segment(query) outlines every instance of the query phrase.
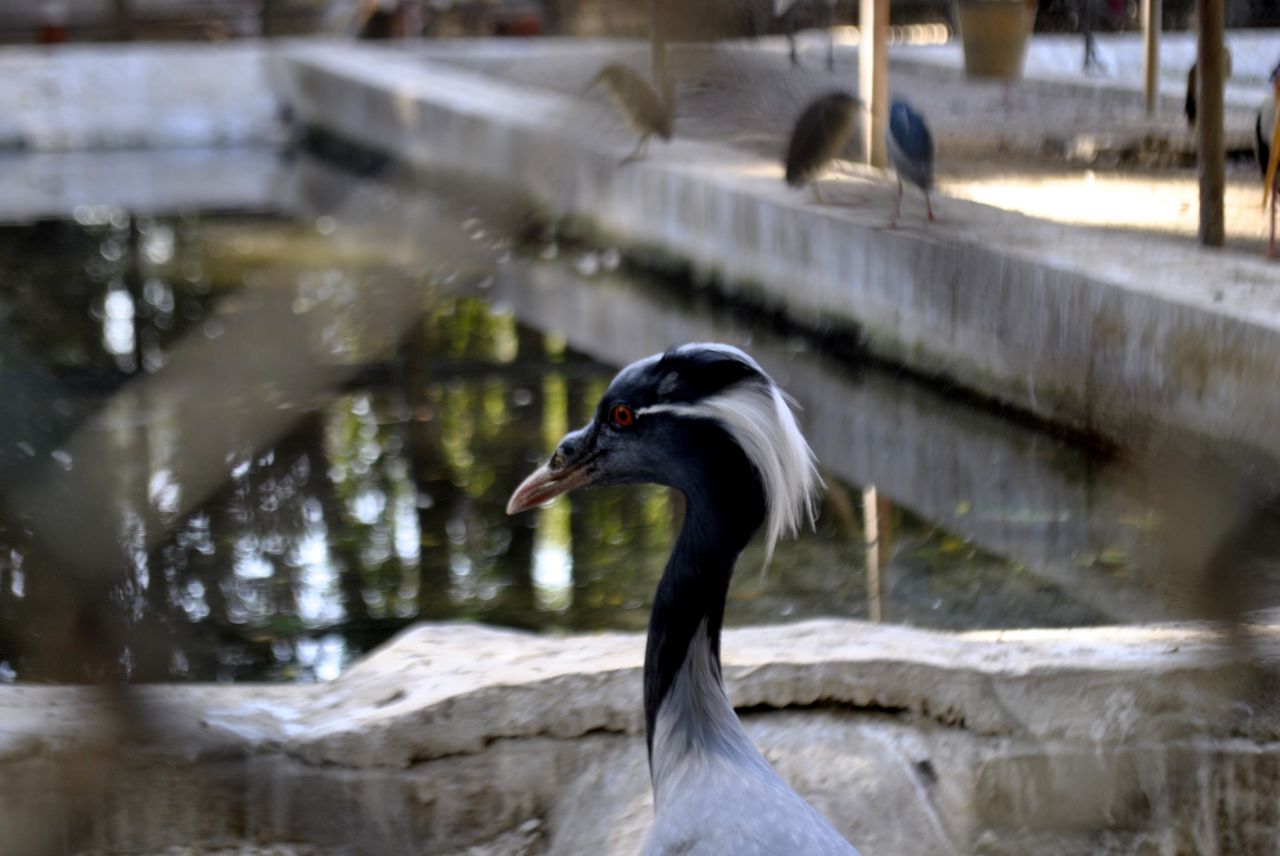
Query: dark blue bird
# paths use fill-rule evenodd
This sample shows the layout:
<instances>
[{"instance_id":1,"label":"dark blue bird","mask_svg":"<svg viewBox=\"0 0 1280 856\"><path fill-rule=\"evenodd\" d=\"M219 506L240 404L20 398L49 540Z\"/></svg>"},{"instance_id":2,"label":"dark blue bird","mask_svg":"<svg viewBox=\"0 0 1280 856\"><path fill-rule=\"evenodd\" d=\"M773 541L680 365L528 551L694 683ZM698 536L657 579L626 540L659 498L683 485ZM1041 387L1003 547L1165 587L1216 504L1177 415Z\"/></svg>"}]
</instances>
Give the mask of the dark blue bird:
<instances>
[{"instance_id":1,"label":"dark blue bird","mask_svg":"<svg viewBox=\"0 0 1280 856\"><path fill-rule=\"evenodd\" d=\"M923 117L904 101L895 100L891 106L885 138L889 157L898 177L898 196L891 227L896 225L901 205L904 179L919 187L924 194L929 222L934 220L929 193L934 181L934 146L931 134Z\"/></svg>"}]
</instances>

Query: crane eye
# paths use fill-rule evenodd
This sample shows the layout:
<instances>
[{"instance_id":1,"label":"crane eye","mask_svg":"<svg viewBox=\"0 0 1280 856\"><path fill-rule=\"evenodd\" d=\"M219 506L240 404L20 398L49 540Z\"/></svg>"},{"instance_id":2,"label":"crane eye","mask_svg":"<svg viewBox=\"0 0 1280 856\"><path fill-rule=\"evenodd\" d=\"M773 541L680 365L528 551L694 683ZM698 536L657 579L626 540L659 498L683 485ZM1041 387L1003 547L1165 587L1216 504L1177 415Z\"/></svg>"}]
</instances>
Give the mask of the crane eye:
<instances>
[{"instance_id":1,"label":"crane eye","mask_svg":"<svg viewBox=\"0 0 1280 856\"><path fill-rule=\"evenodd\" d=\"M613 424L620 428L629 428L635 423L635 416L633 410L625 404L615 404L611 409L610 414L610 418Z\"/></svg>"}]
</instances>

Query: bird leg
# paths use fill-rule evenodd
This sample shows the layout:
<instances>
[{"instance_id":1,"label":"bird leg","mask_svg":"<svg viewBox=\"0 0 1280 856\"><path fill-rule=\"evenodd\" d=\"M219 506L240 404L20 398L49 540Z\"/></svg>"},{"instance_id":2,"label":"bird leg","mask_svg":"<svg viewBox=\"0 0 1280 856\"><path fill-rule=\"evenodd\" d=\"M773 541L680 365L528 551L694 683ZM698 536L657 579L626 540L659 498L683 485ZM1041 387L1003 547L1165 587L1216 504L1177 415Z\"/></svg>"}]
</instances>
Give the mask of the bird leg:
<instances>
[{"instance_id":1,"label":"bird leg","mask_svg":"<svg viewBox=\"0 0 1280 856\"><path fill-rule=\"evenodd\" d=\"M900 176L897 179L897 195L894 213L889 225L890 230L896 228L900 212L903 193L903 186Z\"/></svg>"},{"instance_id":2,"label":"bird leg","mask_svg":"<svg viewBox=\"0 0 1280 856\"><path fill-rule=\"evenodd\" d=\"M650 135L648 132L641 136L635 149L626 157L619 162L619 166L624 166L642 158L644 155Z\"/></svg>"},{"instance_id":3,"label":"bird leg","mask_svg":"<svg viewBox=\"0 0 1280 856\"><path fill-rule=\"evenodd\" d=\"M790 63L793 68L799 68L800 64L797 49L794 31L794 26L791 31L788 32L787 36L789 44L789 53Z\"/></svg>"},{"instance_id":4,"label":"bird leg","mask_svg":"<svg viewBox=\"0 0 1280 856\"><path fill-rule=\"evenodd\" d=\"M932 210L929 192L927 189L923 191L926 204L928 221L932 223L935 219L934 214Z\"/></svg>"},{"instance_id":5,"label":"bird leg","mask_svg":"<svg viewBox=\"0 0 1280 856\"><path fill-rule=\"evenodd\" d=\"M812 188L815 201L819 204L825 204L825 201L822 196L819 189L819 182L816 178L811 186Z\"/></svg>"}]
</instances>

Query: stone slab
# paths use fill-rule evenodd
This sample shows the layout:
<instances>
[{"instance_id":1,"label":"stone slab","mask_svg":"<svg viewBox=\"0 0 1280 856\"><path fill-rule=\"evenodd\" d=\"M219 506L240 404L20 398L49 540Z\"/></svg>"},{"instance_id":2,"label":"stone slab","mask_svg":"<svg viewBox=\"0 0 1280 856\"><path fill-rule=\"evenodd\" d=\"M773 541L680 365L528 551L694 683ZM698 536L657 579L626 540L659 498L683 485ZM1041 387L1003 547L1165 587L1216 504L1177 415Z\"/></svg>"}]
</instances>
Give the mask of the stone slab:
<instances>
[{"instance_id":1,"label":"stone slab","mask_svg":"<svg viewBox=\"0 0 1280 856\"><path fill-rule=\"evenodd\" d=\"M42 151L152 147L182 147L279 142L283 135L276 100L266 78L267 43L252 39L197 46L182 44L63 45L53 48L7 47L0 51L0 150L8 148Z\"/></svg>"},{"instance_id":2,"label":"stone slab","mask_svg":"<svg viewBox=\"0 0 1280 856\"><path fill-rule=\"evenodd\" d=\"M641 636L610 634L554 638L454 624L416 626L333 682L312 685L140 687L123 696L89 688L0 686L0 829L17 852L153 852L180 845L228 848L246 837L263 844L298 842L357 853L438 853L491 844L475 853L631 854L645 837L651 814L639 713ZM845 620L728 631L724 641L730 690L751 735L774 765L869 856L1011 851L1008 844L1032 831L1064 852L1131 853L1134 842L1159 834L1172 842L1227 842L1231 852L1250 853L1275 825L1262 795L1274 793L1278 753L1271 722L1249 717L1230 672L1231 651L1203 627L1188 626L945 635ZM1270 630L1258 636L1258 650L1273 657L1278 641Z\"/></svg>"}]
</instances>

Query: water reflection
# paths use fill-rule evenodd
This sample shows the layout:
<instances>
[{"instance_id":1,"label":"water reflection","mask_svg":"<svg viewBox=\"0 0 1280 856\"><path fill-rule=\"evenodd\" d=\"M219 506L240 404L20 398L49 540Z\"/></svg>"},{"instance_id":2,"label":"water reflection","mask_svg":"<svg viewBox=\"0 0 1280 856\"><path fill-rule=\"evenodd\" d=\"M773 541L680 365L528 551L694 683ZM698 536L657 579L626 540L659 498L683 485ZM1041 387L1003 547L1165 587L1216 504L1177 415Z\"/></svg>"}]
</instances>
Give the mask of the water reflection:
<instances>
[{"instance_id":1,"label":"water reflection","mask_svg":"<svg viewBox=\"0 0 1280 856\"><path fill-rule=\"evenodd\" d=\"M149 409L141 423L115 431L110 471L115 534L122 549L116 581L101 594L114 647L99 663L53 663L36 659L42 619L64 582L17 509L0 519L0 678L82 680L111 669L133 680L324 679L413 620L461 618L539 630L639 629L681 517L679 497L654 487L607 489L565 497L535 514L508 519L504 505L511 489L569 428L588 420L614 369L571 350L562 336L527 327L498 299L425 288L423 314L392 349L372 348L355 318L344 310L319 328L322 352L359 370L339 388L301 401L272 399L216 401L218 408L287 408L301 414L265 448L246 449L225 460L225 479L208 499L193 496L182 465L190 428L172 402ZM414 276L367 258L336 258L325 229L265 218L137 218L109 210L71 222L0 229L0 264L17 274L0 307L4 370L38 377L44 396L0 437L0 461L49 456L59 463L59 442L129 378L163 370L180 335L191 328L213 339L253 295L283 290L293 316L312 317L317 306L353 307L369 299L371 282ZM781 546L767 572L758 545L748 549L731 592L730 623L845 615L954 628L1102 623L1109 618L1016 563L990 556L968 540L827 474L831 487L816 532Z\"/></svg>"}]
</instances>

